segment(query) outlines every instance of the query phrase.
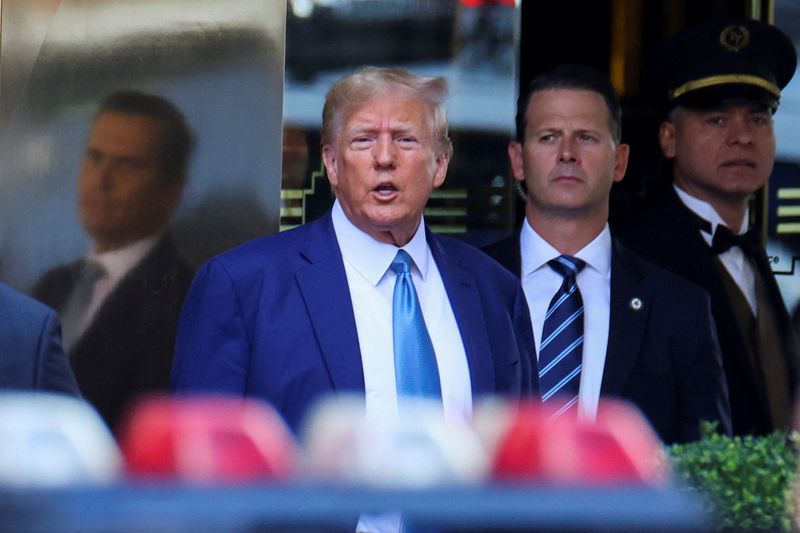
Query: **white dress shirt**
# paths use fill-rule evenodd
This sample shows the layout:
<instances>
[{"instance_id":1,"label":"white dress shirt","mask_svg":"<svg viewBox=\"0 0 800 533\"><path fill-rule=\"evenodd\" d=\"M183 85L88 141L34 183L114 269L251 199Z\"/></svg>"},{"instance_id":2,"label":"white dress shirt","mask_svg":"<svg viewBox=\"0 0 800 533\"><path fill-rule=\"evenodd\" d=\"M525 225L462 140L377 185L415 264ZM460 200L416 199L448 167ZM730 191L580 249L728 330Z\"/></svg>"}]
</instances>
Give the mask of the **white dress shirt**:
<instances>
[{"instance_id":1,"label":"white dress shirt","mask_svg":"<svg viewBox=\"0 0 800 533\"><path fill-rule=\"evenodd\" d=\"M727 251L718 255L720 260L748 302L755 317L758 310L756 296L754 267L739 247L734 246ZM706 243L711 247L713 239L713 234L718 225L726 225L722 219L710 203L698 199L682 190L677 185L673 185L679 197L686 207L703 219L709 222L711 226L711 234L702 230L698 230ZM740 229L728 228L734 233L741 235L747 231L749 223L749 210L746 210Z\"/></svg>"},{"instance_id":2,"label":"white dress shirt","mask_svg":"<svg viewBox=\"0 0 800 533\"><path fill-rule=\"evenodd\" d=\"M472 415L471 381L463 342L440 274L426 240L423 219L411 240L401 248L377 241L352 224L336 200L332 212L333 226L343 259L355 318L364 375L367 417L383 420L396 417L398 412L395 376L392 319L393 293L396 277L390 266L400 248L410 255L414 263L411 274L424 318L435 352L440 379L444 414L447 419L465 421ZM358 532L396 532L400 530L400 514L389 513L380 515L361 515L357 528Z\"/></svg>"},{"instance_id":3,"label":"white dress shirt","mask_svg":"<svg viewBox=\"0 0 800 533\"><path fill-rule=\"evenodd\" d=\"M377 241L353 225L347 218L337 200L332 215L334 229L344 262L358 335L364 374L367 416L396 416L397 404L392 327L392 309L393 293L396 277L390 266L400 248L390 244ZM465 351L458 327L440 273L432 256L425 237L423 220L411 241L402 247L413 259L412 278L435 353L439 370L445 417L457 420L467 420L472 414L471 384Z\"/></svg>"},{"instance_id":4,"label":"white dress shirt","mask_svg":"<svg viewBox=\"0 0 800 533\"><path fill-rule=\"evenodd\" d=\"M584 338L578 412L581 417L588 420L594 420L598 407L609 334L610 305L611 235L607 224L598 236L574 256L584 261L586 265L576 279L584 304ZM538 356L545 316L551 301L563 282L563 277L547 265L549 261L562 255L534 231L526 219L523 224L520 239L522 285L530 311L536 349Z\"/></svg>"},{"instance_id":5,"label":"white dress shirt","mask_svg":"<svg viewBox=\"0 0 800 533\"><path fill-rule=\"evenodd\" d=\"M94 250L90 250L84 260L92 261L103 267L104 275L95 282L90 302L81 316L78 329L73 338L77 339L83 334L92 322L97 312L108 297L127 274L131 270L154 248L161 236L160 233L132 243L126 247L98 254Z\"/></svg>"}]
</instances>

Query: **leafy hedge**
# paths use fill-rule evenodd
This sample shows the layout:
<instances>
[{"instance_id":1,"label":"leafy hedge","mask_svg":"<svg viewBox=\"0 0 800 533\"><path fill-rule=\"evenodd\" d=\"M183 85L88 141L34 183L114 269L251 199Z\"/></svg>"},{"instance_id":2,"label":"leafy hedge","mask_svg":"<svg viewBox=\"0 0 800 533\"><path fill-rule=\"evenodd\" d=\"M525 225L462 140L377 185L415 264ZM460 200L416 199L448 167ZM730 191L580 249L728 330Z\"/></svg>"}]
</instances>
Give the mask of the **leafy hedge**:
<instances>
[{"instance_id":1,"label":"leafy hedge","mask_svg":"<svg viewBox=\"0 0 800 533\"><path fill-rule=\"evenodd\" d=\"M700 441L669 447L669 453L677 478L683 478L690 490L699 492L712 514L718 518L719 529L727 531L749 531L758 530L791 531L794 504L792 493L798 460L794 446L800 439L796 432L789 436L783 432L775 432L767 436L759 437L748 436L731 438L718 434L715 430L715 424L706 424L703 428L703 437Z\"/></svg>"}]
</instances>

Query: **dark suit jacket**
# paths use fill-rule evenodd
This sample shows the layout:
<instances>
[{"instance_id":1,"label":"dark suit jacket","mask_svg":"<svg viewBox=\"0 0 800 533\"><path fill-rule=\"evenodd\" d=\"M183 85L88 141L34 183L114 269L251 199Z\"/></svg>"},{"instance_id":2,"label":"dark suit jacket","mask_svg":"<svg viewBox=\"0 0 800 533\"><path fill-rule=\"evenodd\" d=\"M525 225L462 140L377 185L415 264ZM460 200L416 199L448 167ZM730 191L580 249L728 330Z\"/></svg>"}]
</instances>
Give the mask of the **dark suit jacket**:
<instances>
[{"instance_id":1,"label":"dark suit jacket","mask_svg":"<svg viewBox=\"0 0 800 533\"><path fill-rule=\"evenodd\" d=\"M700 234L695 216L681 201L671 187L658 204L634 223L619 229L620 238L632 248L659 265L704 288L710 295L713 315L721 348L730 397L731 409L734 434L764 434L773 430L764 393L755 380L745 348L745 343L734 314L713 253ZM765 282L775 301L780 303L776 312L783 335L784 352L787 356L787 367L790 371L791 394L795 394L797 389L798 347L785 306L774 278L770 276Z\"/></svg>"},{"instance_id":2,"label":"dark suit jacket","mask_svg":"<svg viewBox=\"0 0 800 533\"><path fill-rule=\"evenodd\" d=\"M178 253L170 237L166 236L125 277L103 303L85 333L75 344L68 355L83 395L100 413L110 428L115 429L125 408L130 401L142 393L168 390L178 318L183 300L191 282L192 271ZM33 291L35 297L59 311L63 310L80 272L81 261L53 269L38 281Z\"/></svg>"},{"instance_id":3,"label":"dark suit jacket","mask_svg":"<svg viewBox=\"0 0 800 533\"><path fill-rule=\"evenodd\" d=\"M719 421L722 431L730 433L729 406L718 346L711 317L708 295L697 287L644 260L614 240L612 250L610 296L611 302L608 344L601 387L601 396L613 396L632 402L643 412L663 441L670 444L696 440L700 437L699 424L701 420ZM518 276L522 269L518 234L488 247L484 250ZM630 302L637 297L643 304L640 310L634 310Z\"/></svg>"},{"instance_id":4,"label":"dark suit jacket","mask_svg":"<svg viewBox=\"0 0 800 533\"><path fill-rule=\"evenodd\" d=\"M53 311L35 300L14 291L4 284L0 284L0 389L40 390L64 393L79 397L78 387L61 346L61 333L58 318Z\"/></svg>"},{"instance_id":5,"label":"dark suit jacket","mask_svg":"<svg viewBox=\"0 0 800 533\"><path fill-rule=\"evenodd\" d=\"M333 392L364 392L364 378L356 326L344 266L329 212L324 218L290 231L255 240L214 258L201 268L187 297L181 317L172 380L174 390L181 392L212 391L260 398L271 402L296 431L309 405L321 396ZM519 282L478 250L457 241L427 233L427 239L453 309L468 361L473 395L502 394L517 398L538 393L538 379L532 379L531 364L535 359L528 309Z\"/></svg>"}]
</instances>

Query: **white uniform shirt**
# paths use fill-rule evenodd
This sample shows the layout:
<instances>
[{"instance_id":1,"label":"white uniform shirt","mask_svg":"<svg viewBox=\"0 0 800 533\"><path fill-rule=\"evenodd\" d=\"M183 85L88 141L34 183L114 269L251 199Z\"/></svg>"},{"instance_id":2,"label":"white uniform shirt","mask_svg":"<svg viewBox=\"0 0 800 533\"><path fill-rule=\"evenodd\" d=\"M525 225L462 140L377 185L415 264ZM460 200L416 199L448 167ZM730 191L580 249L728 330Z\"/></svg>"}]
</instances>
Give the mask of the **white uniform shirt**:
<instances>
[{"instance_id":1,"label":"white uniform shirt","mask_svg":"<svg viewBox=\"0 0 800 533\"><path fill-rule=\"evenodd\" d=\"M757 305L755 283L755 274L754 267L739 247L734 246L727 251L718 255L721 262L747 300L754 315L757 316ZM726 225L713 207L709 203L694 197L674 185L677 194L686 207L703 219L709 222L711 226L711 233L702 230L698 230L706 243L711 246L713 239L713 234L718 225ZM746 211L740 228L729 228L733 233L741 235L748 231L749 211Z\"/></svg>"}]
</instances>

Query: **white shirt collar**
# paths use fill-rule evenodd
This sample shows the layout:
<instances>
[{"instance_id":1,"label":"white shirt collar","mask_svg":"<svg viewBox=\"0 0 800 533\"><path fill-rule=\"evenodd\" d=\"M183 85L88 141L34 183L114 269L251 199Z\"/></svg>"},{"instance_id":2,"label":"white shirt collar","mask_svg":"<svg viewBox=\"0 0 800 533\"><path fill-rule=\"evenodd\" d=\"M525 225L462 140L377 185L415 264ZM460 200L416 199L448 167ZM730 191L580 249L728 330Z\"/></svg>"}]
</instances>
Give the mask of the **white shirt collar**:
<instances>
[{"instance_id":1,"label":"white shirt collar","mask_svg":"<svg viewBox=\"0 0 800 533\"><path fill-rule=\"evenodd\" d=\"M424 217L420 222L416 232L408 243L399 248L391 244L378 241L354 225L347 217L337 199L332 210L332 222L342 256L357 272L376 287L389 268L399 249L404 249L411 257L421 277L425 281L428 271L428 247L425 235L425 228Z\"/></svg>"},{"instance_id":2,"label":"white shirt collar","mask_svg":"<svg viewBox=\"0 0 800 533\"><path fill-rule=\"evenodd\" d=\"M717 225L725 225L724 221L711 204L703 200L697 198L684 191L678 185L672 184L675 190L681 200L686 206L690 210L703 219L709 222L711 226L711 230L710 235L704 231L700 230L710 237L715 232ZM742 234L747 231L749 224L749 207L745 212L745 216L743 217L742 224L736 233Z\"/></svg>"},{"instance_id":3,"label":"white shirt collar","mask_svg":"<svg viewBox=\"0 0 800 533\"><path fill-rule=\"evenodd\" d=\"M531 227L527 217L523 223L520 237L521 255L521 273L523 277L547 265L548 261L563 255L545 240ZM574 255L586 263L586 265L605 277L610 276L611 258L611 236L608 224L606 224L601 232L588 244Z\"/></svg>"},{"instance_id":4,"label":"white shirt collar","mask_svg":"<svg viewBox=\"0 0 800 533\"><path fill-rule=\"evenodd\" d=\"M158 233L149 237L142 239L122 248L98 254L92 250L87 254L87 260L98 262L103 267L108 278L112 280L117 280L122 278L148 254L155 246L162 234Z\"/></svg>"}]
</instances>

